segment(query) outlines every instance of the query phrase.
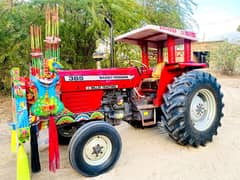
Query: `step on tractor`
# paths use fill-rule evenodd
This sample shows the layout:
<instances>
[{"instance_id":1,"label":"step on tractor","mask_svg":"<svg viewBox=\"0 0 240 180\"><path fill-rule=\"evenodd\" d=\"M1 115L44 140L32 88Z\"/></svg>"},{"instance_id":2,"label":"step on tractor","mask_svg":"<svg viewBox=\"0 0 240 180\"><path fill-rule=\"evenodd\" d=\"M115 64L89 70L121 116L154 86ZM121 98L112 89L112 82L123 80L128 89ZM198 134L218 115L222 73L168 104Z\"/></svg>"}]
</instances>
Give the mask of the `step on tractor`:
<instances>
[{"instance_id":1,"label":"step on tractor","mask_svg":"<svg viewBox=\"0 0 240 180\"><path fill-rule=\"evenodd\" d=\"M223 95L215 77L203 70L208 65L192 61L191 44L197 40L194 32L153 25L148 25L119 36L115 38L115 42L131 44L140 47L142 54L142 59L139 66L135 66L132 62L127 68L114 67L113 53L111 56L111 67L101 69L98 61L98 69L61 70L50 56L43 60L44 69L39 71L31 67L31 78L24 78L27 100L18 106L23 108L26 103L29 114L42 118L50 116L49 126L52 126L54 117L57 127L59 144L69 144L68 151L70 164L78 172L86 176L95 176L105 172L112 168L120 157L122 144L120 136L113 125L119 125L122 120L136 127L152 127L158 124L162 124L171 138L179 144L194 146L204 145L208 142L212 141L213 135L217 135L217 129L221 125L220 121L223 116ZM52 44L58 55L57 44L61 39L47 37L45 42L49 49ZM14 93L20 96L19 90L22 86L13 85ZM42 55L36 50L32 54L34 60ZM13 83L19 80L17 69ZM110 27L112 33L112 22L106 19ZM113 37L111 33L111 44L113 45ZM150 60L154 66L150 68ZM50 55L47 50L45 55ZM40 30L35 27L36 32Z\"/></svg>"}]
</instances>

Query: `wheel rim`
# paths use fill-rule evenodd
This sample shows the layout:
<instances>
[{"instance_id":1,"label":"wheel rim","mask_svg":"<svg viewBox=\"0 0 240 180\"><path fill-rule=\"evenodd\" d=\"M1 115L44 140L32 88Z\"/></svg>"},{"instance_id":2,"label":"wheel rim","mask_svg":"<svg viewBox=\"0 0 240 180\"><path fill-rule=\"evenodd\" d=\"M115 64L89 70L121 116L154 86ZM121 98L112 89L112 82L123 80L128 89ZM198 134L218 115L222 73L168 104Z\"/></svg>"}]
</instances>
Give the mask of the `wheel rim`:
<instances>
[{"instance_id":1,"label":"wheel rim","mask_svg":"<svg viewBox=\"0 0 240 180\"><path fill-rule=\"evenodd\" d=\"M200 131L204 131L208 129L212 124L215 118L216 112L216 101L214 96L212 92L206 89L201 89L193 96L192 101L190 107L190 117L194 128Z\"/></svg>"},{"instance_id":2,"label":"wheel rim","mask_svg":"<svg viewBox=\"0 0 240 180\"><path fill-rule=\"evenodd\" d=\"M112 150L112 144L109 138L103 135L96 135L88 140L86 144L84 145L83 150L83 157L87 164L88 163L90 165L95 166L99 165L103 163L110 157Z\"/></svg>"}]
</instances>

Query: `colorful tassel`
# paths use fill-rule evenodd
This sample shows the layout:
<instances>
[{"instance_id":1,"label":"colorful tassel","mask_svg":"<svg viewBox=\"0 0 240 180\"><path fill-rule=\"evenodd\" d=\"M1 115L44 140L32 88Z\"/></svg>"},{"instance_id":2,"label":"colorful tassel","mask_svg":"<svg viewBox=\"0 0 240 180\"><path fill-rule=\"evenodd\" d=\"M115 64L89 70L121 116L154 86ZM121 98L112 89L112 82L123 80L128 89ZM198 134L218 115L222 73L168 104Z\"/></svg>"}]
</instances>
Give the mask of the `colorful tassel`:
<instances>
[{"instance_id":1,"label":"colorful tassel","mask_svg":"<svg viewBox=\"0 0 240 180\"><path fill-rule=\"evenodd\" d=\"M18 150L17 157L17 180L30 180L30 175L28 162L28 158L26 152L25 152L23 144L20 143Z\"/></svg>"},{"instance_id":2,"label":"colorful tassel","mask_svg":"<svg viewBox=\"0 0 240 180\"><path fill-rule=\"evenodd\" d=\"M49 170L53 172L60 168L60 157L58 143L58 139L57 130L54 118L54 116L50 116L49 123Z\"/></svg>"},{"instance_id":3,"label":"colorful tassel","mask_svg":"<svg viewBox=\"0 0 240 180\"><path fill-rule=\"evenodd\" d=\"M37 134L38 130L37 129L37 125L32 125L30 130L31 136L31 140L30 145L31 143L31 169L33 173L36 173L41 171L41 168L39 158L38 143L37 138Z\"/></svg>"}]
</instances>

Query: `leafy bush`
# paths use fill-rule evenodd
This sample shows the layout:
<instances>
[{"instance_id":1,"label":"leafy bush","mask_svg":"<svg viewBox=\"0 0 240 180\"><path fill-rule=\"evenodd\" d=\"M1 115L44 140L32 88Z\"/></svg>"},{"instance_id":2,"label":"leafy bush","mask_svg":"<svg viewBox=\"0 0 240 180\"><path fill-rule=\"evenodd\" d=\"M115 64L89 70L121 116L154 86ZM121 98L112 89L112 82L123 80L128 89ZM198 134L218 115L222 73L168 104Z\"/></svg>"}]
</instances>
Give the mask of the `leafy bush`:
<instances>
[{"instance_id":1,"label":"leafy bush","mask_svg":"<svg viewBox=\"0 0 240 180\"><path fill-rule=\"evenodd\" d=\"M240 45L227 43L228 42L225 42L211 50L210 61L210 68L215 71L226 75L240 74Z\"/></svg>"}]
</instances>

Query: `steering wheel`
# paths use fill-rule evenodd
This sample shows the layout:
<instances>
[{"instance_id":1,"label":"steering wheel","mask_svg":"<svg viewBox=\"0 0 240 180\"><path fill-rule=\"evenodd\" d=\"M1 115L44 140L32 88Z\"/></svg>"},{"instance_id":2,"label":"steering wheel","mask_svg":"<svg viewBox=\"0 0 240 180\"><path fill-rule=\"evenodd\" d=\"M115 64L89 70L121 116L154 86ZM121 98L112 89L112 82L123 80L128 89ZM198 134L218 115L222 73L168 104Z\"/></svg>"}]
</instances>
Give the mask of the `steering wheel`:
<instances>
[{"instance_id":1,"label":"steering wheel","mask_svg":"<svg viewBox=\"0 0 240 180\"><path fill-rule=\"evenodd\" d=\"M147 65L139 61L135 60L129 60L130 64L132 63L130 62L135 62L140 64L143 66L139 67L136 67L138 71L140 74L144 73L145 70L146 72L149 68Z\"/></svg>"}]
</instances>

